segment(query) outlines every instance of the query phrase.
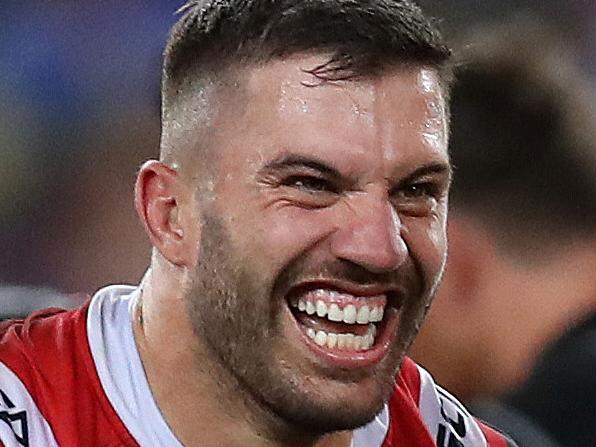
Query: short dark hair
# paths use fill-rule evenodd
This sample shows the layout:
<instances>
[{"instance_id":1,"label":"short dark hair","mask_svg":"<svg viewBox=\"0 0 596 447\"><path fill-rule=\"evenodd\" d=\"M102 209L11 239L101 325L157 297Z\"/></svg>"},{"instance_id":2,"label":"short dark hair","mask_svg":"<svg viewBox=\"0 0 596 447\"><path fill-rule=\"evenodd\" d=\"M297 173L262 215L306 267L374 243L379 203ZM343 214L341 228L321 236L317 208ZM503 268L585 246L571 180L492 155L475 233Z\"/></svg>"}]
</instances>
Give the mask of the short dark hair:
<instances>
[{"instance_id":1,"label":"short dark hair","mask_svg":"<svg viewBox=\"0 0 596 447\"><path fill-rule=\"evenodd\" d=\"M565 47L557 36L541 25L523 18L512 23L478 31L467 38L467 50L463 50L463 61L451 94L451 132L450 151L455 173L451 196L452 211L461 211L480 221L496 236L502 247L514 254L532 255L552 246L560 246L561 241L596 235L596 125L590 88L570 61Z\"/></svg>"},{"instance_id":2,"label":"short dark hair","mask_svg":"<svg viewBox=\"0 0 596 447\"><path fill-rule=\"evenodd\" d=\"M328 63L313 70L312 74L322 79L336 80L376 74L398 63L413 63L432 66L447 72L450 51L433 23L409 0L195 0L188 2L180 11L184 14L173 29L165 51L162 82L162 96L166 107L184 88L188 76L195 77L206 72L217 74L234 65L260 63L302 52L328 52L332 55ZM450 78L449 73L442 73L443 81Z\"/></svg>"}]
</instances>

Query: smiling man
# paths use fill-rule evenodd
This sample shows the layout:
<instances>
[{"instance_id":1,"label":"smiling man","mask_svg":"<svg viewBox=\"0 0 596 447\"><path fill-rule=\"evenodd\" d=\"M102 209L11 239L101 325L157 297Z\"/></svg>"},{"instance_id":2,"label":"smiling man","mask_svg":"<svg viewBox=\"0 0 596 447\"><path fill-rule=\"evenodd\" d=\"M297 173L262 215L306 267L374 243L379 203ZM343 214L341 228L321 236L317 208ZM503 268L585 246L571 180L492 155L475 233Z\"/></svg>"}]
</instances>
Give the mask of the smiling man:
<instances>
[{"instance_id":1,"label":"smiling man","mask_svg":"<svg viewBox=\"0 0 596 447\"><path fill-rule=\"evenodd\" d=\"M419 328L441 276L445 262L447 202L451 173L447 148L448 126L449 50L417 7L406 1L270 1L195 1L186 6L166 48L163 81L163 126L160 161L145 162L138 175L135 204L154 248L151 266L138 287L112 286L99 291L87 305L75 312L47 312L5 327L0 347L0 386L6 410L0 430L4 445L84 446L262 446L409 447L508 446L508 440L476 420L405 355Z\"/></svg>"}]
</instances>

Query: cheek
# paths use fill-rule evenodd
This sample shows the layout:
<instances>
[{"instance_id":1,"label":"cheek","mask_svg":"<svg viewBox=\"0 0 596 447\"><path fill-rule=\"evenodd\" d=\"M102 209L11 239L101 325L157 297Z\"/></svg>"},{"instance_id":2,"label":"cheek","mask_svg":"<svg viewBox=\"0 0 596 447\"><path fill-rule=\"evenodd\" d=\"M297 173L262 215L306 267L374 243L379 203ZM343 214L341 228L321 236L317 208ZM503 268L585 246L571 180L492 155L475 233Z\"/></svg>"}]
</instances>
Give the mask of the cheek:
<instances>
[{"instance_id":1,"label":"cheek","mask_svg":"<svg viewBox=\"0 0 596 447\"><path fill-rule=\"evenodd\" d=\"M315 244L331 232L333 227L330 210L309 210L291 207L274 212L266 222L266 227L264 231L264 235L271 245L280 245L287 248L288 250L301 251Z\"/></svg>"},{"instance_id":2,"label":"cheek","mask_svg":"<svg viewBox=\"0 0 596 447\"><path fill-rule=\"evenodd\" d=\"M402 220L402 224L404 228L403 235L409 248L412 257L419 262L422 268L432 275L440 274L444 266L447 252L446 220L444 214L438 214L425 218L408 217Z\"/></svg>"},{"instance_id":3,"label":"cheek","mask_svg":"<svg viewBox=\"0 0 596 447\"><path fill-rule=\"evenodd\" d=\"M275 265L281 268L291 260L315 245L333 231L332 219L328 210L308 210L290 206L274 210L264 210L257 219L247 223L244 231L248 250L252 253L254 262L262 262L270 266Z\"/></svg>"}]
</instances>

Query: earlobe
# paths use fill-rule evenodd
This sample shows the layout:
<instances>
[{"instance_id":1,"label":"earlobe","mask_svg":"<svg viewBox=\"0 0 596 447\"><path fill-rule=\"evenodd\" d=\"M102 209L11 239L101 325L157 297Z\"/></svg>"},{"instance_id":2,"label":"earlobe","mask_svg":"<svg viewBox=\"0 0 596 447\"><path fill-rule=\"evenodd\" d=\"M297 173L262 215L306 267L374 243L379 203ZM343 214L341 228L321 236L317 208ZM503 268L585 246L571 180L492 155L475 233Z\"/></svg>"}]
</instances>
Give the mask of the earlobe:
<instances>
[{"instance_id":1,"label":"earlobe","mask_svg":"<svg viewBox=\"0 0 596 447\"><path fill-rule=\"evenodd\" d=\"M184 229L180 217L181 191L179 183L179 177L177 171L163 163L155 160L150 160L143 165L138 174L135 189L135 207L153 246L158 249L162 256L175 265L185 265L187 261L187 249L184 236Z\"/></svg>"}]
</instances>

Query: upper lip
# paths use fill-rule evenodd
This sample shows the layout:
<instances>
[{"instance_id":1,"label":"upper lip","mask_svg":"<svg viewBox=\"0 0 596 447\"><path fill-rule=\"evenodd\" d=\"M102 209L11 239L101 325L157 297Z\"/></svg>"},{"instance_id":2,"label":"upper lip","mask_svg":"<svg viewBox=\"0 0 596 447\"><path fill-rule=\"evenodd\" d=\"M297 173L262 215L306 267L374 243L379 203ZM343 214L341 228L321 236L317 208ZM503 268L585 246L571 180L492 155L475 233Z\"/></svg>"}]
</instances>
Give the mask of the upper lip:
<instances>
[{"instance_id":1,"label":"upper lip","mask_svg":"<svg viewBox=\"0 0 596 447\"><path fill-rule=\"evenodd\" d=\"M404 295L404 290L400 287L373 283L369 284L361 284L339 279L331 278L317 278L310 280L302 281L292 286L291 293L293 295L303 293L310 290L321 289L336 290L336 291L360 297L370 297L380 295L386 295L389 302Z\"/></svg>"}]
</instances>

